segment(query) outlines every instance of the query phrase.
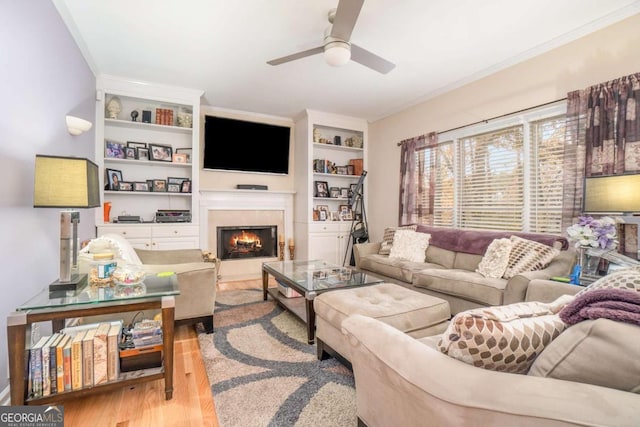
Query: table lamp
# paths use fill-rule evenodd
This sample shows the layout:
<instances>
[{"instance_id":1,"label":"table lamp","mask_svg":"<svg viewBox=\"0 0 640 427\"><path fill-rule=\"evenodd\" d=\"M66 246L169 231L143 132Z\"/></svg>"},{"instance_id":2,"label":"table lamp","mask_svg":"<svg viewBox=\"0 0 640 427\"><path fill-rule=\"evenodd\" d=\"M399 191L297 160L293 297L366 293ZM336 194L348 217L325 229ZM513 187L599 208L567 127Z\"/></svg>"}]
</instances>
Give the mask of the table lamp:
<instances>
[{"instance_id":1,"label":"table lamp","mask_svg":"<svg viewBox=\"0 0 640 427\"><path fill-rule=\"evenodd\" d=\"M34 190L34 207L47 208L65 208L61 211L60 224L60 274L59 279L49 285L49 291L75 290L79 284L84 282L86 275L72 274L73 270L77 268L77 226L79 222L79 213L76 208L91 208L100 206L99 182L99 169L96 164L85 158L36 155Z\"/></svg>"}]
</instances>

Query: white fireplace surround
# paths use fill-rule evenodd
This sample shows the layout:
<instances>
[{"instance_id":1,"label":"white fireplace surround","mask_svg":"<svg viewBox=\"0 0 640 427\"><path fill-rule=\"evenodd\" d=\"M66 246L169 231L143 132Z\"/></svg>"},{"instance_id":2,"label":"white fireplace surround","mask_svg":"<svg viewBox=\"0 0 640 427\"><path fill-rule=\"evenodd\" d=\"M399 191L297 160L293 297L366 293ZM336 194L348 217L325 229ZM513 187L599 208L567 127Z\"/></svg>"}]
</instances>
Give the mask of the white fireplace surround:
<instances>
[{"instance_id":1,"label":"white fireplace surround","mask_svg":"<svg viewBox=\"0 0 640 427\"><path fill-rule=\"evenodd\" d=\"M279 230L279 234L283 234L287 242L291 237L295 241L293 221L294 207L294 191L280 191L246 190L228 189L230 190L200 190L200 248L215 252L216 248L210 248L210 233L216 233L215 224L209 224L210 211L282 211L284 220L284 232ZM224 263L221 267L221 276L223 280L240 280L261 277L261 262L235 260L224 262L229 264L226 269ZM229 274L225 275L225 269ZM241 262L243 267L238 266Z\"/></svg>"}]
</instances>

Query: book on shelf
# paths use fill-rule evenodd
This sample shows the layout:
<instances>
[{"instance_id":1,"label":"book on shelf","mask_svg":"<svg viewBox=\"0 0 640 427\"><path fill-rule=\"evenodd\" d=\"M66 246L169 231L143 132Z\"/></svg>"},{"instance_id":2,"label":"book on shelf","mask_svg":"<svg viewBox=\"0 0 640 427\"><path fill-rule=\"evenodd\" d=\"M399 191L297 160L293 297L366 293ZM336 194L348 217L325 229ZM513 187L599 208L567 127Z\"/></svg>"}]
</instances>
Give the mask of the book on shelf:
<instances>
[{"instance_id":1,"label":"book on shelf","mask_svg":"<svg viewBox=\"0 0 640 427\"><path fill-rule=\"evenodd\" d=\"M58 338L59 334L54 334L49 336L42 348L42 385L43 383L42 392L42 396L49 396L51 393L51 347L54 341Z\"/></svg>"},{"instance_id":2,"label":"book on shelf","mask_svg":"<svg viewBox=\"0 0 640 427\"><path fill-rule=\"evenodd\" d=\"M71 374L72 390L78 390L83 388L83 379L82 375L83 371L83 362L82 341L87 331L78 331L71 341Z\"/></svg>"},{"instance_id":3,"label":"book on shelf","mask_svg":"<svg viewBox=\"0 0 640 427\"><path fill-rule=\"evenodd\" d=\"M65 334L61 334L61 338L58 342L56 348L56 380L57 392L59 393L65 390L64 385L64 348L71 336Z\"/></svg>"},{"instance_id":4,"label":"book on shelf","mask_svg":"<svg viewBox=\"0 0 640 427\"><path fill-rule=\"evenodd\" d=\"M31 395L34 398L42 397L43 390L42 375L42 348L50 337L46 336L41 338L31 349L30 363L31 363L30 371Z\"/></svg>"},{"instance_id":5,"label":"book on shelf","mask_svg":"<svg viewBox=\"0 0 640 427\"><path fill-rule=\"evenodd\" d=\"M94 360L93 349L94 339L97 328L95 328L87 331L85 335L82 340L82 381L83 387L89 387L93 386L94 382L93 372Z\"/></svg>"},{"instance_id":6,"label":"book on shelf","mask_svg":"<svg viewBox=\"0 0 640 427\"><path fill-rule=\"evenodd\" d=\"M112 324L110 327L107 337L107 373L108 381L113 381L118 378L120 365L119 360L119 349L120 335L122 327L121 324L116 325Z\"/></svg>"},{"instance_id":7,"label":"book on shelf","mask_svg":"<svg viewBox=\"0 0 640 427\"><path fill-rule=\"evenodd\" d=\"M64 346L63 351L63 387L64 391L72 391L72 362L71 364L72 356L72 343L73 337L66 335L68 338Z\"/></svg>"},{"instance_id":8,"label":"book on shelf","mask_svg":"<svg viewBox=\"0 0 640 427\"><path fill-rule=\"evenodd\" d=\"M64 335L60 333L56 333L49 342L50 346L49 352L49 356L50 360L49 365L50 375L49 373L50 390L50 394L54 394L57 393L57 346L60 341Z\"/></svg>"},{"instance_id":9,"label":"book on shelf","mask_svg":"<svg viewBox=\"0 0 640 427\"><path fill-rule=\"evenodd\" d=\"M107 338L109 331L111 327L110 323L101 323L96 330L96 331L93 341L93 384L96 385L105 383L108 381L107 362L108 357Z\"/></svg>"}]
</instances>

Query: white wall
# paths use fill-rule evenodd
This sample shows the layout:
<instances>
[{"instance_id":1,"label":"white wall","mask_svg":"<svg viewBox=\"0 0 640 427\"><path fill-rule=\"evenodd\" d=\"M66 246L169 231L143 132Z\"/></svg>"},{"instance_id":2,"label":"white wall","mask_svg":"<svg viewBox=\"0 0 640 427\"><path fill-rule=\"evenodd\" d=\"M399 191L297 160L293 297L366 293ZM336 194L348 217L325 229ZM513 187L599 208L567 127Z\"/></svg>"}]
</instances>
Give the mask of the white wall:
<instances>
[{"instance_id":1,"label":"white wall","mask_svg":"<svg viewBox=\"0 0 640 427\"><path fill-rule=\"evenodd\" d=\"M636 15L625 20L534 58L447 93L371 124L369 130L369 194L377 195L368 199L368 221L372 241L381 239L384 227L397 225L398 217L399 153L398 141L433 131L442 131L563 98L571 91L640 71L640 15Z\"/></svg>"},{"instance_id":2,"label":"white wall","mask_svg":"<svg viewBox=\"0 0 640 427\"><path fill-rule=\"evenodd\" d=\"M65 115L70 113L93 122L95 115L95 79L51 1L30 1L0 0L0 104L0 139L2 146L0 153L0 227L3 243L0 250L2 277L0 284L0 391L8 385L7 365L6 315L53 281L59 276L59 209L33 209L33 182L35 154L68 155L94 159L94 130L74 138L66 130ZM95 236L94 212L81 211L79 235L82 240Z\"/></svg>"}]
</instances>

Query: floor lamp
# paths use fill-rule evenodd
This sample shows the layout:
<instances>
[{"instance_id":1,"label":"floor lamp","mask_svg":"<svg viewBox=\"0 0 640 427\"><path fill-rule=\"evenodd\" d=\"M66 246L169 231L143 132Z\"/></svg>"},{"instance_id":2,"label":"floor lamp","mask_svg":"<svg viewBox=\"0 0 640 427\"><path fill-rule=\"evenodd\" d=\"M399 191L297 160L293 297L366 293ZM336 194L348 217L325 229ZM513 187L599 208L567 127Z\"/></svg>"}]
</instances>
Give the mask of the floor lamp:
<instances>
[{"instance_id":1,"label":"floor lamp","mask_svg":"<svg viewBox=\"0 0 640 427\"><path fill-rule=\"evenodd\" d=\"M60 274L59 279L49 285L49 291L75 290L77 286L85 281L87 275L72 274L77 268L78 241L77 228L80 216L77 208L91 208L100 206L99 182L98 165L85 158L36 155L34 189L34 207L43 208L62 208L60 219Z\"/></svg>"}]
</instances>

